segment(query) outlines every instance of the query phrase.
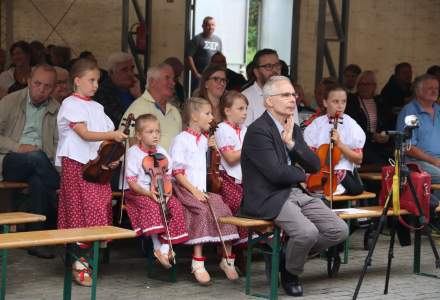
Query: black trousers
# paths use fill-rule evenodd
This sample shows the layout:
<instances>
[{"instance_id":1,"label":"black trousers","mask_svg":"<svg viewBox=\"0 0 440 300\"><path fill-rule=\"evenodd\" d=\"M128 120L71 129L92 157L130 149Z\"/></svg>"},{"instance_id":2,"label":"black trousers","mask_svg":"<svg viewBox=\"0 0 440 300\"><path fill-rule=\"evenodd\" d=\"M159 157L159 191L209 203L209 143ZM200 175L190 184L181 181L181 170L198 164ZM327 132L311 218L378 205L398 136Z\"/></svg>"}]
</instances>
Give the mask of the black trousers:
<instances>
[{"instance_id":1,"label":"black trousers","mask_svg":"<svg viewBox=\"0 0 440 300\"><path fill-rule=\"evenodd\" d=\"M356 195L361 194L364 190L363 185L358 175L356 169L354 172L356 173L352 173L352 172L347 170L345 178L343 179L341 183L342 185L346 190L345 194L350 195Z\"/></svg>"},{"instance_id":2,"label":"black trousers","mask_svg":"<svg viewBox=\"0 0 440 300\"><path fill-rule=\"evenodd\" d=\"M5 181L16 181L27 182L29 185L29 199L26 204L26 210L30 213L41 214L47 216L47 221L43 223L39 222L28 225L28 230L39 230L56 228L56 216L57 198L56 191L59 187L60 183L60 178L57 171L47 156L45 152L41 151L33 151L35 152L21 153L13 152L6 155L3 161L3 176Z\"/></svg>"}]
</instances>

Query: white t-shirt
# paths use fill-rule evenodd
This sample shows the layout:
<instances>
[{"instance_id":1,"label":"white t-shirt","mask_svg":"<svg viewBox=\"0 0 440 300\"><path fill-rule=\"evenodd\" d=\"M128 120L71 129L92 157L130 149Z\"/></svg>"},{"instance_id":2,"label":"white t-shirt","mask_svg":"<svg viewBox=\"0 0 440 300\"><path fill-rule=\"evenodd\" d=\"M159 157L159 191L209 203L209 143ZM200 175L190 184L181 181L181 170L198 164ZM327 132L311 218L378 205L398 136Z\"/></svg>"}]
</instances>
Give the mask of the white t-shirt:
<instances>
[{"instance_id":1,"label":"white t-shirt","mask_svg":"<svg viewBox=\"0 0 440 300\"><path fill-rule=\"evenodd\" d=\"M208 139L202 134L197 134L188 128L187 130L183 131L174 138L170 147L169 153L173 161L173 175L180 174L184 174L190 182L194 186L201 191L206 192L206 180L207 174L206 155L208 148Z\"/></svg>"},{"instance_id":2,"label":"white t-shirt","mask_svg":"<svg viewBox=\"0 0 440 300\"><path fill-rule=\"evenodd\" d=\"M215 137L218 149L221 153L231 151L241 150L245 134L247 129L244 125L240 127L235 126L235 125L228 122L223 122L219 124L215 132ZM236 183L241 183L242 177L242 172L240 162L231 167L224 159L222 155L221 157L220 170L225 170L228 175L236 179Z\"/></svg>"},{"instance_id":3,"label":"white t-shirt","mask_svg":"<svg viewBox=\"0 0 440 300\"><path fill-rule=\"evenodd\" d=\"M340 120L337 128L341 141L351 149L358 152L361 152L365 143L366 135L360 126L349 115L343 114ZM330 123L329 118L326 114L317 118L308 126L306 128L304 132L304 139L308 146L315 150L319 148L323 144L328 144L330 141L330 131L334 127L333 123ZM335 166L335 170L345 170L354 171L355 164L349 161L342 155L339 163Z\"/></svg>"},{"instance_id":4,"label":"white t-shirt","mask_svg":"<svg viewBox=\"0 0 440 300\"><path fill-rule=\"evenodd\" d=\"M248 127L252 123L264 113L266 109L264 103L263 91L257 83L256 80L253 85L242 91L242 94L246 96L249 102L247 110L247 116L244 125ZM299 125L299 119L297 107L295 107L294 116L294 122Z\"/></svg>"},{"instance_id":5,"label":"white t-shirt","mask_svg":"<svg viewBox=\"0 0 440 300\"><path fill-rule=\"evenodd\" d=\"M142 163L144 158L150 154L139 145L134 145L127 150L126 163L126 171L124 185L124 189L129 189L128 182L135 182L139 184L143 188L148 191L150 190L151 176L143 168ZM167 174L170 175L172 168L172 162L170 157L164 148L158 145L157 149L157 153L161 153L167 158L168 162L168 167Z\"/></svg>"},{"instance_id":6,"label":"white t-shirt","mask_svg":"<svg viewBox=\"0 0 440 300\"><path fill-rule=\"evenodd\" d=\"M114 126L110 118L104 113L104 109L102 105L92 100L85 100L73 95L71 95L63 101L57 116L59 139L55 162L55 165L61 166L61 157L67 157L84 164L93 159L96 158L100 145L103 141L91 142L83 140L73 129L74 123L84 123L89 131L100 132L114 131Z\"/></svg>"}]
</instances>

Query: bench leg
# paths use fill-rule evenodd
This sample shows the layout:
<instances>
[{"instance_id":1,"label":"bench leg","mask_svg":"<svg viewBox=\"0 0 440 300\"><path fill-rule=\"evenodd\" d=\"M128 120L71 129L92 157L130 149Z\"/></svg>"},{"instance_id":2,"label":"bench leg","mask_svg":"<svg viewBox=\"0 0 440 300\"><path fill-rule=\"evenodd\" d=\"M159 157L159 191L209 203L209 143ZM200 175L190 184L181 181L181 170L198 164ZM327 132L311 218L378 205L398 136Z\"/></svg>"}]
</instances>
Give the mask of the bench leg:
<instances>
[{"instance_id":1,"label":"bench leg","mask_svg":"<svg viewBox=\"0 0 440 300\"><path fill-rule=\"evenodd\" d=\"M7 259L8 251L7 249L3 249L2 252L2 269L0 293L0 299L3 300L5 299L6 290L7 272ZM3 233L8 233L9 231L9 225L3 225Z\"/></svg>"},{"instance_id":2,"label":"bench leg","mask_svg":"<svg viewBox=\"0 0 440 300\"><path fill-rule=\"evenodd\" d=\"M271 280L270 295L269 300L276 300L278 297L278 286L279 270L279 266L280 244L280 231L279 227L275 226L273 235L272 256Z\"/></svg>"},{"instance_id":3,"label":"bench leg","mask_svg":"<svg viewBox=\"0 0 440 300\"><path fill-rule=\"evenodd\" d=\"M250 295L251 291L251 276L252 264L252 260L253 250L252 252L253 246L252 239L253 231L250 229L248 229L248 234L247 253L246 273L245 287L245 291L246 295Z\"/></svg>"},{"instance_id":4,"label":"bench leg","mask_svg":"<svg viewBox=\"0 0 440 300\"><path fill-rule=\"evenodd\" d=\"M73 262L71 254L73 250L73 248L72 244L68 244L67 246L66 244L65 265L64 286L63 296L63 300L70 300L71 298L72 284L72 266Z\"/></svg>"},{"instance_id":5,"label":"bench leg","mask_svg":"<svg viewBox=\"0 0 440 300\"><path fill-rule=\"evenodd\" d=\"M92 284L91 299L93 300L97 299L96 298L97 278L99 261L99 251L100 241L94 241L93 244L93 258L91 259L92 275Z\"/></svg>"}]
</instances>

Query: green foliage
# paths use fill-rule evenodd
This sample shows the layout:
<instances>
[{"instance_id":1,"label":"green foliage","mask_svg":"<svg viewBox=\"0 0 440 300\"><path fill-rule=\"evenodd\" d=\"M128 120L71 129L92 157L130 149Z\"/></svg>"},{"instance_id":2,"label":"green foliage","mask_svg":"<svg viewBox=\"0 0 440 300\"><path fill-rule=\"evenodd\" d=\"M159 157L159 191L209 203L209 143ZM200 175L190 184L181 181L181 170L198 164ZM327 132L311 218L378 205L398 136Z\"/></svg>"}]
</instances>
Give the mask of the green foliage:
<instances>
[{"instance_id":1,"label":"green foliage","mask_svg":"<svg viewBox=\"0 0 440 300\"><path fill-rule=\"evenodd\" d=\"M249 9L249 14L248 37L248 46L246 56L246 63L249 63L253 58L256 52L258 45L258 27L260 11L261 4L261 0L250 0Z\"/></svg>"}]
</instances>

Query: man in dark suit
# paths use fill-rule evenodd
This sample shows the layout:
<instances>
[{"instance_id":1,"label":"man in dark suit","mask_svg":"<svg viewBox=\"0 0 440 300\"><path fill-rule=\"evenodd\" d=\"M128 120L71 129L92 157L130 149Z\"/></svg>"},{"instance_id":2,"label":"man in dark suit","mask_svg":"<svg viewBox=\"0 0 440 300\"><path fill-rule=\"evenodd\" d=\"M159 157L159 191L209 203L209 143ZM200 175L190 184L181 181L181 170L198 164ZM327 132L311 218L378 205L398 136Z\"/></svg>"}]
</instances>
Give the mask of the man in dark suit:
<instances>
[{"instance_id":1,"label":"man in dark suit","mask_svg":"<svg viewBox=\"0 0 440 300\"><path fill-rule=\"evenodd\" d=\"M318 171L320 167L319 159L308 147L304 141L300 128L293 121L297 95L289 79L283 76L274 76L269 79L263 88L266 112L253 123L249 127L244 140L241 156L241 163L243 175L244 198L241 205L241 215L256 218L274 220L275 224L284 230L289 237L286 247L285 256L285 267L281 267L281 275L282 285L288 295L300 296L304 293L298 276L302 273L306 258L309 252L318 253L345 240L348 235L348 229L345 223L318 198L312 197L299 185L307 180L305 172L312 173Z\"/></svg>"}]
</instances>

